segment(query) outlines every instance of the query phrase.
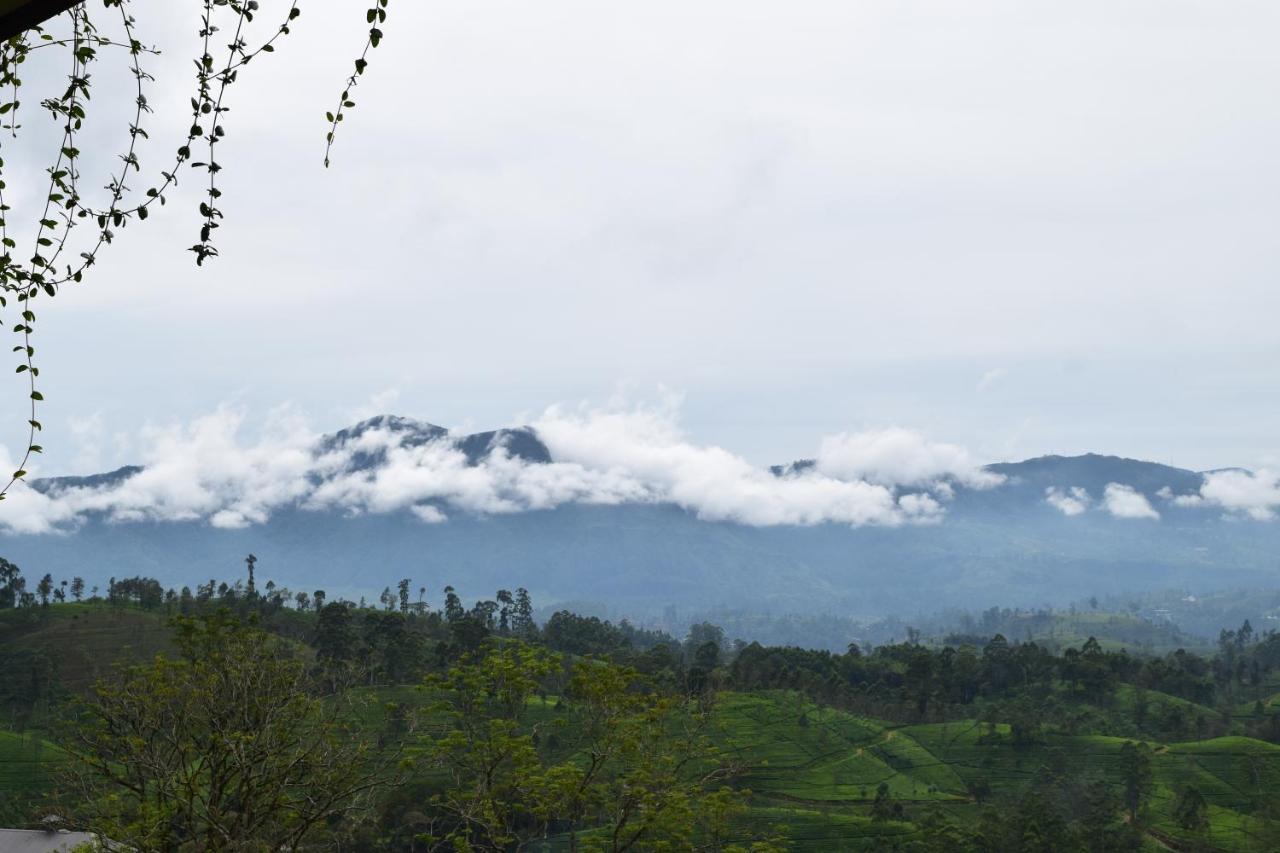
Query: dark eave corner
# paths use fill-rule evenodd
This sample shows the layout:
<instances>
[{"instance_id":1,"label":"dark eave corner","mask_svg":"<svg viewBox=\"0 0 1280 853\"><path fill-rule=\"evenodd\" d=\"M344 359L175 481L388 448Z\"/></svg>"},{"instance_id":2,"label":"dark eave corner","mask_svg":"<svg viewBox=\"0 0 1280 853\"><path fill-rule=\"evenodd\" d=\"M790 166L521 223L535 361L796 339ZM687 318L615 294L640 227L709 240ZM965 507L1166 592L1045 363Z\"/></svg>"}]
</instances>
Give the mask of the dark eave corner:
<instances>
[{"instance_id":1,"label":"dark eave corner","mask_svg":"<svg viewBox=\"0 0 1280 853\"><path fill-rule=\"evenodd\" d=\"M78 0L0 0L0 40L11 38L58 15L77 4Z\"/></svg>"}]
</instances>

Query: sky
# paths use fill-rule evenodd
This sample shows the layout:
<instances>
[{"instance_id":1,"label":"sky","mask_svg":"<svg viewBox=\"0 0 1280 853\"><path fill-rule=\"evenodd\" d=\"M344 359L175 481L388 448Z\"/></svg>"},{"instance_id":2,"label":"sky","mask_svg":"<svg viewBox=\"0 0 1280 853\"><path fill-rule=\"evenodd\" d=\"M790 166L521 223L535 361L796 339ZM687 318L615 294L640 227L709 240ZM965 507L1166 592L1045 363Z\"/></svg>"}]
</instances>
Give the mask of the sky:
<instances>
[{"instance_id":1,"label":"sky","mask_svg":"<svg viewBox=\"0 0 1280 853\"><path fill-rule=\"evenodd\" d=\"M232 91L223 151L221 257L195 268L199 183L189 175L164 211L121 235L84 282L41 304L37 331L46 426L39 474L88 473L147 458L159 429L184 429L231 407L243 431L265 430L285 410L322 433L385 410L464 430L546 420L555 406L670 408L683 440L761 465L816 455L831 437L906 428L982 462L1096 450L1199 469L1280 465L1280 358L1277 217L1280 212L1280 111L1274 103L1280 6L1261 2L796 2L446 2L394 4L327 171L322 166L325 121L361 41L363 17L312 1L278 52L255 62ZM160 169L186 126L195 6L136 0L142 32L166 48L150 100L156 110L143 168ZM104 152L120 145L119 66L99 71L101 114L87 134ZM11 453L22 443L21 389L10 383L0 441ZM40 174L27 141L5 149L6 175ZM57 80L53 70L33 68L31 80ZM264 0L264 23L281 4Z\"/></svg>"}]
</instances>

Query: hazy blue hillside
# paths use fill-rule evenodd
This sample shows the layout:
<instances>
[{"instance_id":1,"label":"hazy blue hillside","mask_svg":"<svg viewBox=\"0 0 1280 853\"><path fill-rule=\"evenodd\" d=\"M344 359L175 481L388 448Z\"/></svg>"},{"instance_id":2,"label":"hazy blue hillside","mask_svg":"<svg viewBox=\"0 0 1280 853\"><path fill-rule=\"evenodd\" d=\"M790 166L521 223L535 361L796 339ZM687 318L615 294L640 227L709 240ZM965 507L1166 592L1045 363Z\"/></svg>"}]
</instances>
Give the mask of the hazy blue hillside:
<instances>
[{"instance_id":1,"label":"hazy blue hillside","mask_svg":"<svg viewBox=\"0 0 1280 853\"><path fill-rule=\"evenodd\" d=\"M291 587L325 587L332 593L374 593L406 576L434 591L450 582L465 592L488 593L497 587L528 586L541 602L599 600L641 614L673 604L697 607L725 605L776 611L815 610L861 616L928 611L944 607L1062 603L1089 595L1176 588L1198 591L1269 583L1280 560L1280 525L1224 519L1219 511L1175 507L1166 497L1196 491L1201 474L1146 462L1093 455L1078 457L1047 457L989 467L1006 478L1002 486L979 490L957 487L940 523L894 527L760 526L704 521L675 506L646 504L603 506L567 504L554 509L484 516L453 512L445 523L427 524L407 511L357 515L295 508L275 514L266 524L220 530L203 521L115 523L92 517L73 532L0 538L0 551L32 574L79 575L101 585L111 576L151 575L168 584L238 576L245 553L257 554L261 574ZM1078 488L1099 497L1109 483L1125 484L1160 506L1161 520L1126 519L1095 511L1069 516L1045 502L1046 490ZM530 463L548 462L551 455L531 430L516 430L457 437L471 465L481 462L498 443ZM404 432L408 441L427 442L445 435L444 429L404 419L377 419L329 437L330 447L357 440L370 423ZM74 478L37 482L42 489L53 490L129 477L135 468L86 480ZM352 457L354 466L377 466L377 454Z\"/></svg>"}]
</instances>

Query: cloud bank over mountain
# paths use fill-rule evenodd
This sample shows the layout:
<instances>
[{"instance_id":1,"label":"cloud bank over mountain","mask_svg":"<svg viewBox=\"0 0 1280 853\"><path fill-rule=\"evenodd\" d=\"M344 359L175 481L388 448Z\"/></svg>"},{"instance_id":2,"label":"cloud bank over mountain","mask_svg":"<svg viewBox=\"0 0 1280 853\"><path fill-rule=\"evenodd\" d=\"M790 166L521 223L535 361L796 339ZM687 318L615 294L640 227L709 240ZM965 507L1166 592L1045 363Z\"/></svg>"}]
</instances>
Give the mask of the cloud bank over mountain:
<instances>
[{"instance_id":1,"label":"cloud bank over mountain","mask_svg":"<svg viewBox=\"0 0 1280 853\"><path fill-rule=\"evenodd\" d=\"M425 523L443 523L456 512L490 515L549 509L565 504L675 504L702 519L757 526L835 524L892 526L939 521L957 485L981 490L998 485L1004 478L983 470L964 449L900 428L832 436L822 440L816 460L780 475L753 465L727 449L690 442L670 409L548 409L526 430L494 432L480 452L470 446L478 436L456 436L427 423L380 416L330 437L317 433L298 417L277 412L255 439L245 440L245 412L224 407L189 424L147 429L143 437L146 449L140 467L104 477L45 480L16 491L0 510L0 529L10 533L52 533L71 530L91 515L113 521L203 521L214 527L231 529L266 523L274 513L287 508L357 514L410 511ZM550 461L514 446L514 437L544 447Z\"/></svg>"},{"instance_id":2,"label":"cloud bank over mountain","mask_svg":"<svg viewBox=\"0 0 1280 853\"><path fill-rule=\"evenodd\" d=\"M1217 506L1229 512L1244 515L1259 521L1268 521L1274 519L1280 507L1280 471L1264 470L1254 472L1230 469L1205 473L1205 482L1198 494L1172 497L1175 504L1186 507L1203 506Z\"/></svg>"},{"instance_id":3,"label":"cloud bank over mountain","mask_svg":"<svg viewBox=\"0 0 1280 853\"><path fill-rule=\"evenodd\" d=\"M674 504L699 519L758 527L834 525L891 527L937 523L959 510L957 495L996 491L1010 510L1024 502L1051 507L1070 519L1103 516L1129 521L1159 521L1166 512L1202 511L1265 523L1280 514L1280 472L1230 469L1202 473L1163 468L1178 475L1177 487L1142 481L1122 465L1148 464L1097 456L1079 458L1123 464L1087 482L1066 478L1038 480L1031 492L1015 499L1006 464L981 466L966 448L899 427L831 435L821 438L815 456L768 470L723 447L696 443L683 431L675 405L649 407L551 407L529 420L529 426L468 435L404 417L376 416L332 435L323 435L287 408L271 413L259 429L250 429L244 410L224 406L189 423L147 428L140 434L140 465L97 476L36 479L15 491L0 507L0 534L54 534L73 531L90 517L111 522L197 522L225 530L265 524L280 511L330 512L348 516L407 512L425 524L445 523L458 514L489 516L553 509L569 504L610 506Z\"/></svg>"}]
</instances>

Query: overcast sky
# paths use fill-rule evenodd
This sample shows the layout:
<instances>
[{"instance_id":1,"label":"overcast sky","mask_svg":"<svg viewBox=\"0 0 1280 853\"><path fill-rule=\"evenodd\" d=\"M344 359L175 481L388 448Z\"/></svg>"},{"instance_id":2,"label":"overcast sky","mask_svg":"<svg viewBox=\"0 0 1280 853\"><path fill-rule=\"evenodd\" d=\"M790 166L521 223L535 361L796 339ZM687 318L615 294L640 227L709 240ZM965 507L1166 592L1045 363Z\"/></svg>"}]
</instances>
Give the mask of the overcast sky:
<instances>
[{"instance_id":1,"label":"overcast sky","mask_svg":"<svg viewBox=\"0 0 1280 853\"><path fill-rule=\"evenodd\" d=\"M48 428L41 474L84 473L136 459L142 426L190 421L229 403L260 419L287 403L325 431L379 409L477 430L538 418L549 405L681 397L679 421L691 439L766 464L814 454L825 434L899 426L966 447L978 461L1096 450L1196 467L1276 465L1279 443L1280 109L1279 6L1272 2L1027 2L655 0L643 3L399 1L337 143L333 169L322 169L324 118L359 47L362 18L313 1L281 50L250 67L229 98L219 258L198 271L186 247L196 241L198 182L189 179L163 214L125 232L83 285L43 304L38 329ZM144 31L168 49L152 99L158 110L146 166L160 169L187 121L191 20L159 0L135 0ZM1 425L0 444L18 446L22 414Z\"/></svg>"}]
</instances>

